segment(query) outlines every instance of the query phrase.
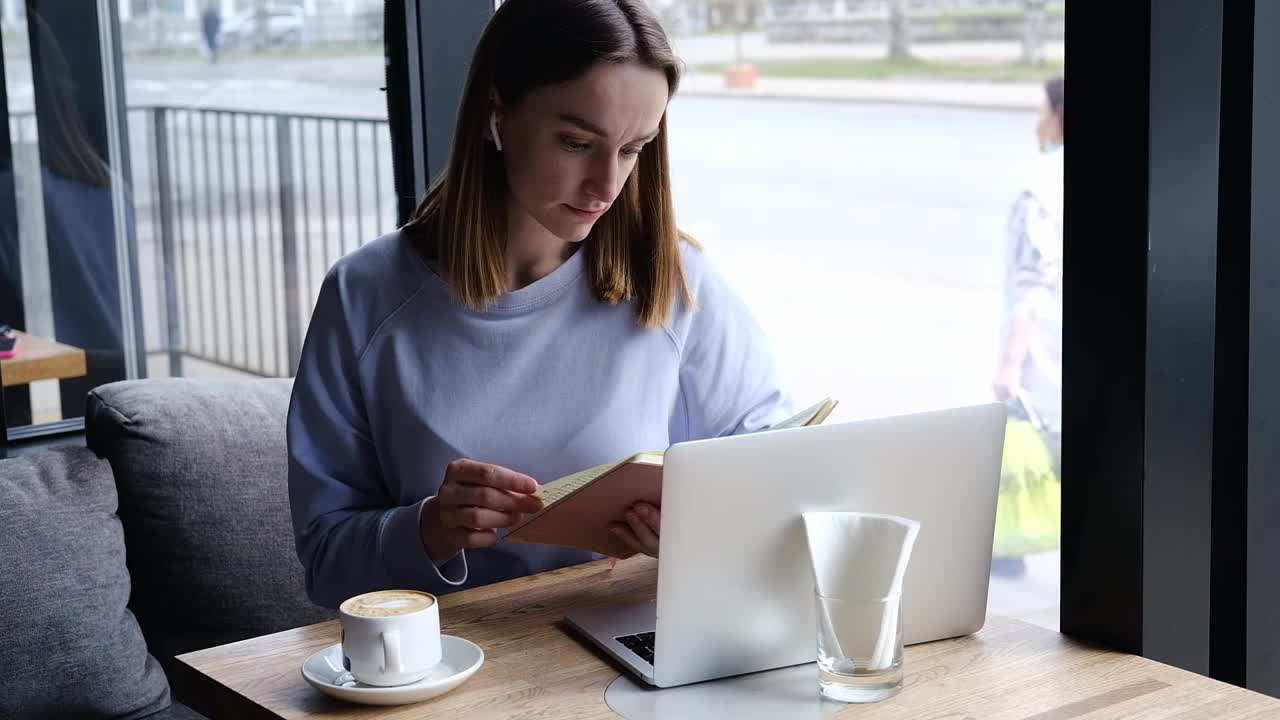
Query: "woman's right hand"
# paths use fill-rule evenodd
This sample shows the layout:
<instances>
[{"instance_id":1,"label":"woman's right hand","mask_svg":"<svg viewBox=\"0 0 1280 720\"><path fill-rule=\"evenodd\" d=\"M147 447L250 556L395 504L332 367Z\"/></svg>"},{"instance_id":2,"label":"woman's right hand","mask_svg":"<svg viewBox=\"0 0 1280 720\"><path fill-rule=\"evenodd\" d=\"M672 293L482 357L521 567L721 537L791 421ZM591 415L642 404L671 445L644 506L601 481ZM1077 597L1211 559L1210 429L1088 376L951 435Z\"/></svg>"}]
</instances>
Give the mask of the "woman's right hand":
<instances>
[{"instance_id":1,"label":"woman's right hand","mask_svg":"<svg viewBox=\"0 0 1280 720\"><path fill-rule=\"evenodd\" d=\"M460 458L447 465L444 479L435 497L428 500L421 514L419 534L433 564L442 565L463 549L491 546L497 542L496 528L510 527L519 522L522 513L536 512L542 508L542 501L533 494L539 486L533 478L500 466Z\"/></svg>"}]
</instances>

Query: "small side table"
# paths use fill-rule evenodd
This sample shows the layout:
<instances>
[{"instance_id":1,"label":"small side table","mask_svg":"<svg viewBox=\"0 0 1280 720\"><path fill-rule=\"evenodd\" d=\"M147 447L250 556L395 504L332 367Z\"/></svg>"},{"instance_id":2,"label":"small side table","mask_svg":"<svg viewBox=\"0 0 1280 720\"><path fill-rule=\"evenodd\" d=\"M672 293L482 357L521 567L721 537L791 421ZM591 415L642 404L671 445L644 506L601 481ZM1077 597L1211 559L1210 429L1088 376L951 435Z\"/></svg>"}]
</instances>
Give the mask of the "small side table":
<instances>
[{"instance_id":1,"label":"small side table","mask_svg":"<svg viewBox=\"0 0 1280 720\"><path fill-rule=\"evenodd\" d=\"M85 376L87 372L85 353L83 349L68 345L43 337L17 332L19 337L17 357L0 360L0 387L10 387L24 385L43 380L65 379ZM7 455L8 434L3 393L0 391L0 457Z\"/></svg>"}]
</instances>

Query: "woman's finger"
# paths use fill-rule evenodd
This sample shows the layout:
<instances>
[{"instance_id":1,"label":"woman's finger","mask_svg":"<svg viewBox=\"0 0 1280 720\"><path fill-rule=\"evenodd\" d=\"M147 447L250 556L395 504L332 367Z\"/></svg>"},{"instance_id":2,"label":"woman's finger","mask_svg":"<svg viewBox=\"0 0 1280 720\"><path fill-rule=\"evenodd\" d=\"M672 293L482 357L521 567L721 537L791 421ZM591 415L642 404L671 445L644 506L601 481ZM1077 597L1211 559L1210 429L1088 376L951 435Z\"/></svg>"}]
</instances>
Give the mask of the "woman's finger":
<instances>
[{"instance_id":1,"label":"woman's finger","mask_svg":"<svg viewBox=\"0 0 1280 720\"><path fill-rule=\"evenodd\" d=\"M609 526L611 531L622 540L625 545L634 552L639 553L644 553L644 549L640 544L633 531L626 524L618 523L614 523Z\"/></svg>"},{"instance_id":2,"label":"woman's finger","mask_svg":"<svg viewBox=\"0 0 1280 720\"><path fill-rule=\"evenodd\" d=\"M452 519L456 525L469 528L480 529L490 529L508 527L513 523L513 514L488 508L473 506L458 508L454 513Z\"/></svg>"},{"instance_id":3,"label":"woman's finger","mask_svg":"<svg viewBox=\"0 0 1280 720\"><path fill-rule=\"evenodd\" d=\"M475 548L488 547L494 545L498 539L496 533L491 530L485 530L470 529L462 531L459 543L462 548Z\"/></svg>"},{"instance_id":4,"label":"woman's finger","mask_svg":"<svg viewBox=\"0 0 1280 720\"><path fill-rule=\"evenodd\" d=\"M637 503L635 507L635 511L656 536L660 536L660 512L658 508L647 503Z\"/></svg>"},{"instance_id":5,"label":"woman's finger","mask_svg":"<svg viewBox=\"0 0 1280 720\"><path fill-rule=\"evenodd\" d=\"M456 477L458 482L475 485L481 485L518 493L532 493L538 489L537 481L528 476L500 466L463 459L451 462L446 475Z\"/></svg>"},{"instance_id":6,"label":"woman's finger","mask_svg":"<svg viewBox=\"0 0 1280 720\"><path fill-rule=\"evenodd\" d=\"M520 500L520 496L509 492L486 486L458 484L449 498L459 506L477 506L502 511L513 511L521 509L523 505Z\"/></svg>"},{"instance_id":7,"label":"woman's finger","mask_svg":"<svg viewBox=\"0 0 1280 720\"><path fill-rule=\"evenodd\" d=\"M659 544L657 535L649 525L634 511L627 511L626 516L627 524L639 543L642 552L653 557L657 557Z\"/></svg>"}]
</instances>

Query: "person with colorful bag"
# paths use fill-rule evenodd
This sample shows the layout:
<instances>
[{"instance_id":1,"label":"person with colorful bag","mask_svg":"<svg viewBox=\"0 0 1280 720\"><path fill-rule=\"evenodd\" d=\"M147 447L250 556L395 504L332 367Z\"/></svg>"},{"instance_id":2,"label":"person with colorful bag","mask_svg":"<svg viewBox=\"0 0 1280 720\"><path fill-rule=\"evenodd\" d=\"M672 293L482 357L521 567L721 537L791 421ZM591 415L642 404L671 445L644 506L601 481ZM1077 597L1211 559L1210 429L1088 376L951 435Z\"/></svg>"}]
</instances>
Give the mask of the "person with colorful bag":
<instances>
[{"instance_id":1,"label":"person with colorful bag","mask_svg":"<svg viewBox=\"0 0 1280 720\"><path fill-rule=\"evenodd\" d=\"M999 364L992 384L997 398L1010 406L993 554L993 574L1016 577L1026 571L1024 555L1056 549L1060 541L1061 396L1063 239L1064 80L1059 76L1045 83L1046 95L1035 130L1042 154L1031 179L1016 199L1009 215L1003 323Z\"/></svg>"}]
</instances>

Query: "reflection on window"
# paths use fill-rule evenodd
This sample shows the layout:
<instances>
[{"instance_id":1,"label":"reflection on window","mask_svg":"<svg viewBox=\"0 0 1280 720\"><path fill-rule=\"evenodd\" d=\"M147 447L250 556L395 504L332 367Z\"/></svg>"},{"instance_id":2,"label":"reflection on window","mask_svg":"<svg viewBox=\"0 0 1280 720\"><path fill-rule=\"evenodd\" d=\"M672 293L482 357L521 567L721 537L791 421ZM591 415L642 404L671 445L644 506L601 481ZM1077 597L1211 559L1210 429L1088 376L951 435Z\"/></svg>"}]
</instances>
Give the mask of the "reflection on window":
<instances>
[{"instance_id":1,"label":"reflection on window","mask_svg":"<svg viewBox=\"0 0 1280 720\"><path fill-rule=\"evenodd\" d=\"M116 143L111 130L123 120L114 112L117 88L102 71L103 47L93 12L74 19L46 11L44 5L33 5L23 14L11 3L0 5L6 24L4 51L8 124L0 182L0 274L0 323L6 326L8 348L0 365L5 387L5 426L12 427L82 417L85 393L91 386L125 378L138 363L127 293L136 276L133 262L134 220L126 147Z\"/></svg>"},{"instance_id":2,"label":"reflection on window","mask_svg":"<svg viewBox=\"0 0 1280 720\"><path fill-rule=\"evenodd\" d=\"M96 23L25 23L25 3L1 0L13 178L0 191L10 228L0 259L9 276L0 303L0 322L28 332L26 359L55 340L84 355L79 372L72 361L21 384L5 359L7 425L50 422L82 412L85 390L103 381L142 376L290 375L322 275L337 258L393 227L396 210L386 112L381 1L365 0L124 0L116 4L123 73L102 67ZM102 113L113 77L123 76L124 116L107 122Z\"/></svg>"}]
</instances>

